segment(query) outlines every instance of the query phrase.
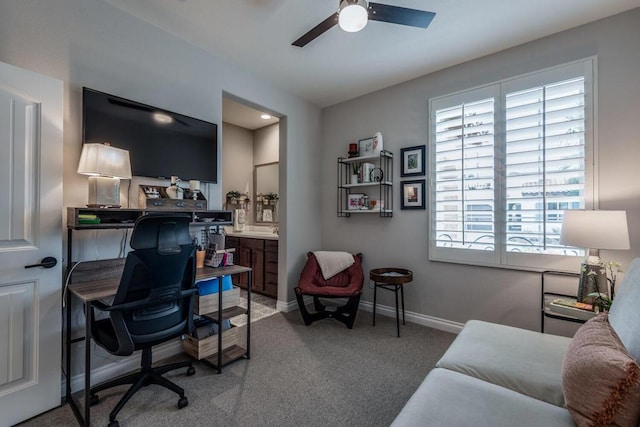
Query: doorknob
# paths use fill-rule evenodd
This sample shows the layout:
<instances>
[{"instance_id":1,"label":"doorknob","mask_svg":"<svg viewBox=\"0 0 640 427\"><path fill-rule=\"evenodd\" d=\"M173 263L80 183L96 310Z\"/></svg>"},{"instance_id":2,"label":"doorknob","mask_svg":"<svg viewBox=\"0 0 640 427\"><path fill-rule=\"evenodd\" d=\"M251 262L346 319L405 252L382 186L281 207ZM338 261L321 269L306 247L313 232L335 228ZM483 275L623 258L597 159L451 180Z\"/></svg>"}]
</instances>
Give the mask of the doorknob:
<instances>
[{"instance_id":1,"label":"doorknob","mask_svg":"<svg viewBox=\"0 0 640 427\"><path fill-rule=\"evenodd\" d=\"M57 263L57 259L53 257L44 257L39 264L26 265L24 269L39 267L47 268L51 268L55 266Z\"/></svg>"}]
</instances>

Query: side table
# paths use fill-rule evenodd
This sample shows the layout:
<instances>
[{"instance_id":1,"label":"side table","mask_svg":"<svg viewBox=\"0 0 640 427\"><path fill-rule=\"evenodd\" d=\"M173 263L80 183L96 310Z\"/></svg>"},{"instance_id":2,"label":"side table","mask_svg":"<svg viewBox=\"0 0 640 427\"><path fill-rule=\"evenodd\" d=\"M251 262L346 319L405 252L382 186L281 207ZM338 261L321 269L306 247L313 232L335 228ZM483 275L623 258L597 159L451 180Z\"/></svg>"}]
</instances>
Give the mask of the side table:
<instances>
[{"instance_id":1,"label":"side table","mask_svg":"<svg viewBox=\"0 0 640 427\"><path fill-rule=\"evenodd\" d=\"M397 333L397 337L400 337L398 298L398 292L399 290L401 295L403 326L405 323L404 296L403 288L404 284L411 282L413 279L413 274L411 270L396 268L379 268L370 270L370 280L374 281L373 323L375 327L375 321L377 297L377 289L379 288L389 290L395 292L396 319Z\"/></svg>"}]
</instances>

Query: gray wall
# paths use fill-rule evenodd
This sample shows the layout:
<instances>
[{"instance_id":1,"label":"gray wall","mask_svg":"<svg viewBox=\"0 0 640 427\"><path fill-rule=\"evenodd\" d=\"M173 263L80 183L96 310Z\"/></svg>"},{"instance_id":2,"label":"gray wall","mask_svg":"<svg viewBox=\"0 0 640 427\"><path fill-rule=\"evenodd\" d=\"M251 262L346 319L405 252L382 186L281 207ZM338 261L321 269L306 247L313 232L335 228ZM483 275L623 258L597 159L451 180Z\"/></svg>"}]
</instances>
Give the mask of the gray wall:
<instances>
[{"instance_id":1,"label":"gray wall","mask_svg":"<svg viewBox=\"0 0 640 427\"><path fill-rule=\"evenodd\" d=\"M222 133L222 162L229 167L223 167L222 173L223 179L221 198L223 205L226 201L226 192L236 190L242 193L248 192L251 201L247 219L247 224L251 225L255 224L256 213L254 192L254 166L267 163L279 162L279 124L269 125L254 131L224 122ZM279 193L278 188L274 191Z\"/></svg>"},{"instance_id":2,"label":"gray wall","mask_svg":"<svg viewBox=\"0 0 640 427\"><path fill-rule=\"evenodd\" d=\"M310 206L315 199L316 181L310 178L319 174L318 156L321 112L318 108L234 65L143 22L100 0L1 0L0 5L0 61L58 78L64 82L64 206L83 206L87 200L87 178L76 173L81 145L81 87L86 86L216 123L222 128L222 92L266 107L282 116L280 136L281 184L280 213L281 225L279 254L282 304L294 299L292 287L286 284L296 282L308 247L320 247L319 211L315 209L298 209L297 205ZM76 233L78 241L74 248L74 258L79 261L119 256L122 233L92 232L87 234ZM209 186L206 193L214 208L221 208L222 184ZM287 203L289 199L296 201L296 209L291 213ZM74 323L83 321L82 313L74 315ZM131 191L135 190L140 181L132 180Z\"/></svg>"},{"instance_id":3,"label":"gray wall","mask_svg":"<svg viewBox=\"0 0 640 427\"><path fill-rule=\"evenodd\" d=\"M223 167L222 176L223 177L221 198L223 203L226 203L226 195L228 191L236 190L242 193L248 192L250 199L253 192L253 169L254 161L253 157L254 147L254 132L248 129L227 123L223 123L222 136L222 163L228 167ZM250 214L247 219L249 224L254 223ZM229 209L238 207L236 206L224 206Z\"/></svg>"},{"instance_id":4,"label":"gray wall","mask_svg":"<svg viewBox=\"0 0 640 427\"><path fill-rule=\"evenodd\" d=\"M539 307L540 275L536 273L428 262L428 211L400 211L400 148L428 144L428 99L594 55L598 57L597 95L598 103L597 131L599 164L597 173L600 193L600 209L624 209L628 212L631 243L631 251L600 251L604 260L620 260L627 266L631 259L640 255L640 182L637 171L640 154L640 48L640 8L635 10L456 66L325 109L322 128L322 202L314 206L322 211L323 249L363 251L365 269L390 266L404 267L414 270L414 282L406 287L406 308L427 324L438 319L461 322L471 319L480 319L538 330L540 320ZM349 218L337 218L335 213L336 183L336 157L346 156L347 144L372 135L379 130L384 136L384 148L393 152L395 157L394 196L395 213L391 220L370 215L354 215ZM383 304L393 305L392 294L380 297ZM364 300L372 301L372 291L368 287Z\"/></svg>"},{"instance_id":5,"label":"gray wall","mask_svg":"<svg viewBox=\"0 0 640 427\"><path fill-rule=\"evenodd\" d=\"M257 165L271 163L279 161L278 151L279 143L279 124L274 124L272 125L263 127L255 130L254 133L254 165Z\"/></svg>"}]
</instances>

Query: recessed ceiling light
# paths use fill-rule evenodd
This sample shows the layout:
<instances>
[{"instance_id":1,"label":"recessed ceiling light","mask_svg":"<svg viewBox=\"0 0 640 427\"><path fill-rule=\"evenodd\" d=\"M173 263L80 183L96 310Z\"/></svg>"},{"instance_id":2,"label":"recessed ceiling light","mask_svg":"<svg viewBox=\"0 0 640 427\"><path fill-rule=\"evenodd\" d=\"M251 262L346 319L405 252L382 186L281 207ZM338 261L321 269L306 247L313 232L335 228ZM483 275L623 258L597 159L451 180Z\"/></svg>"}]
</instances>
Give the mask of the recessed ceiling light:
<instances>
[{"instance_id":1,"label":"recessed ceiling light","mask_svg":"<svg viewBox=\"0 0 640 427\"><path fill-rule=\"evenodd\" d=\"M261 119L268 120L272 118L272 116L268 114L261 114Z\"/></svg>"},{"instance_id":2,"label":"recessed ceiling light","mask_svg":"<svg viewBox=\"0 0 640 427\"><path fill-rule=\"evenodd\" d=\"M173 118L166 114L157 112L153 114L154 121L155 120L160 123L171 123L173 120Z\"/></svg>"}]
</instances>

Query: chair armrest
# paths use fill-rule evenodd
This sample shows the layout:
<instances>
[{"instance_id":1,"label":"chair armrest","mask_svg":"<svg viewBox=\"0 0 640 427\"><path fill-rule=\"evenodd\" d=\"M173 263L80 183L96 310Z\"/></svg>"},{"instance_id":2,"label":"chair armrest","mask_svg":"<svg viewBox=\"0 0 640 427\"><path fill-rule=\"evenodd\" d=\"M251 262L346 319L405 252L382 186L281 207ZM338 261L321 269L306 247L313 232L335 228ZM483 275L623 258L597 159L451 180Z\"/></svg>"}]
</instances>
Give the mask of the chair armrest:
<instances>
[{"instance_id":1,"label":"chair armrest","mask_svg":"<svg viewBox=\"0 0 640 427\"><path fill-rule=\"evenodd\" d=\"M114 305L109 305L99 300L91 302L92 306L100 310L109 312L114 311L122 311L134 309L138 307L150 304L189 298L196 292L197 288L192 288L187 290L182 290L173 294L171 297L157 298L153 300L149 297L142 299Z\"/></svg>"}]
</instances>

